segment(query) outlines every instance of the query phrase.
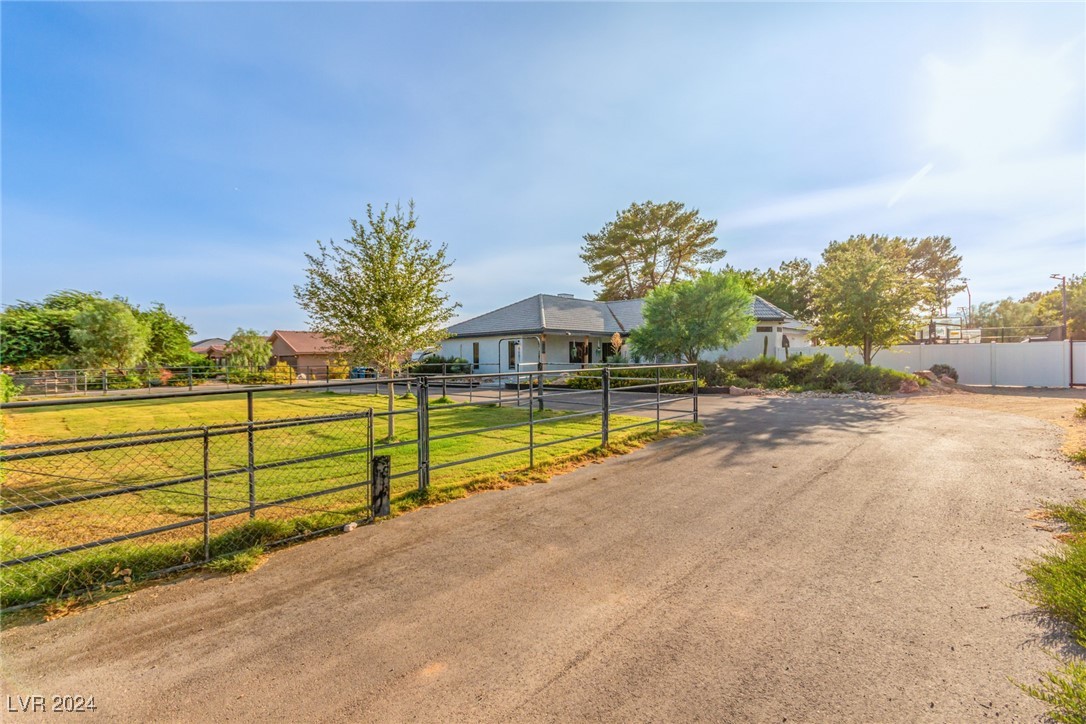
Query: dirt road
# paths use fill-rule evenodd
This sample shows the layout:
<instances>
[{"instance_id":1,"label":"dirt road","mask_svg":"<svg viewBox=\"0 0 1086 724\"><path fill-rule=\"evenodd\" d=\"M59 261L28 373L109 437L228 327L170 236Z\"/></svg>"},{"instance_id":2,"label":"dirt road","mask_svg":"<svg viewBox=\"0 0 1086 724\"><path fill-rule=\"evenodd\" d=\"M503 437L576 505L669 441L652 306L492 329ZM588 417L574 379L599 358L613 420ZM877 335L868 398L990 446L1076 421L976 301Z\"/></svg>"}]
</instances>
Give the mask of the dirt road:
<instances>
[{"instance_id":1,"label":"dirt road","mask_svg":"<svg viewBox=\"0 0 1086 724\"><path fill-rule=\"evenodd\" d=\"M422 721L505 720L931 721L1034 720L1043 709L1011 684L1050 666L1041 629L1009 586L1020 579L1016 563L1051 540L1025 516L1039 499L1083 495L1082 476L1057 457L1062 433L1051 424L1018 415L934 404L807 399L702 399L707 432L698 439L674 440L559 477L550 484L493 492L277 553L260 570L243 576L192 578L138 592L126 600L46 624L13 628L2 635L5 695L94 695L100 718L201 721L215 719Z\"/></svg>"}]
</instances>

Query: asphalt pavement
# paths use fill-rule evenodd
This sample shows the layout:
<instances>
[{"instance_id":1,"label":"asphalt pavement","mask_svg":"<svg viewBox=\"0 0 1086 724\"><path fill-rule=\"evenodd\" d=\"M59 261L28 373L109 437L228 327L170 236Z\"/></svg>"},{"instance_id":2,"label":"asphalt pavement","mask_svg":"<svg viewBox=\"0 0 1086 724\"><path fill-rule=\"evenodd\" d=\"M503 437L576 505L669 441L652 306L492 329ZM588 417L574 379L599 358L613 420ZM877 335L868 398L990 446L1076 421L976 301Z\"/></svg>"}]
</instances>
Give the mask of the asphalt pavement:
<instances>
[{"instance_id":1,"label":"asphalt pavement","mask_svg":"<svg viewBox=\"0 0 1086 724\"><path fill-rule=\"evenodd\" d=\"M1014 591L1020 561L1052 542L1027 516L1039 499L1081 496L1081 476L1058 457L1059 429L1031 418L973 410L856 400L704 397L700 404L707 431L697 438L670 440L557 477L552 482L484 494L277 552L259 570L233 578L200 574L138 591L123 600L51 622L3 631L3 704L9 709L17 696L94 696L97 717L110 720L442 721L926 721L1035 720L1044 708L1016 689L1011 680L1030 681L1053 663L1043 650L1058 645Z\"/></svg>"}]
</instances>

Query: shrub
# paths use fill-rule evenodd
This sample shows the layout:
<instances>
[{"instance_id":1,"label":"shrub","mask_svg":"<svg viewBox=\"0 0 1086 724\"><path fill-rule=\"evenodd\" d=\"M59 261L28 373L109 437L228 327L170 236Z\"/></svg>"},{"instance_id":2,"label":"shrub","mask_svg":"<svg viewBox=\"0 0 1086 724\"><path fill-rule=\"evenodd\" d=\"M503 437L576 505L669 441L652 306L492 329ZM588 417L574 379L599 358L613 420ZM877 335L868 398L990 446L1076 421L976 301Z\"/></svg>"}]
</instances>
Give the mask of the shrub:
<instances>
[{"instance_id":1,"label":"shrub","mask_svg":"<svg viewBox=\"0 0 1086 724\"><path fill-rule=\"evenodd\" d=\"M1081 419L1086 419L1086 403L1081 403L1076 409L1074 414L1076 418Z\"/></svg>"},{"instance_id":2,"label":"shrub","mask_svg":"<svg viewBox=\"0 0 1086 724\"><path fill-rule=\"evenodd\" d=\"M454 356L429 355L422 359L413 367L412 371L417 374L471 374L471 365L467 360Z\"/></svg>"},{"instance_id":3,"label":"shrub","mask_svg":"<svg viewBox=\"0 0 1086 724\"><path fill-rule=\"evenodd\" d=\"M790 357L785 363L786 373L793 384L801 386L813 386L818 387L818 383L826 377L828 370L834 366L833 360L823 352L812 356L798 355Z\"/></svg>"},{"instance_id":4,"label":"shrub","mask_svg":"<svg viewBox=\"0 0 1086 724\"><path fill-rule=\"evenodd\" d=\"M327 376L329 380L344 380L349 378L351 366L341 359L331 360L327 369Z\"/></svg>"},{"instance_id":5,"label":"shrub","mask_svg":"<svg viewBox=\"0 0 1086 724\"><path fill-rule=\"evenodd\" d=\"M9 402L16 398L22 392L23 387L15 383L13 378L9 375L4 373L0 373L0 402Z\"/></svg>"},{"instance_id":6,"label":"shrub","mask_svg":"<svg viewBox=\"0 0 1086 724\"><path fill-rule=\"evenodd\" d=\"M774 373L767 376L762 384L768 389L785 389L791 386L790 378L785 373Z\"/></svg>"},{"instance_id":7,"label":"shrub","mask_svg":"<svg viewBox=\"0 0 1086 724\"><path fill-rule=\"evenodd\" d=\"M959 378L958 372L951 365L941 364L930 365L930 371L938 377L941 377L945 375L951 377L956 383Z\"/></svg>"},{"instance_id":8,"label":"shrub","mask_svg":"<svg viewBox=\"0 0 1086 724\"><path fill-rule=\"evenodd\" d=\"M657 368L648 365L643 372L635 369L623 369L620 375L621 379L614 379L611 383L611 389L647 385L655 385ZM602 373L600 369L580 371L567 378L567 386L576 389L595 390L601 388ZM671 380L689 379L692 371L688 368L662 368L659 376L662 381ZM689 394L692 390L692 384L669 384L662 387L662 391L669 393L682 394ZM704 378L699 377L699 388L706 386L707 382ZM643 391L651 391L652 388L644 387Z\"/></svg>"},{"instance_id":9,"label":"shrub","mask_svg":"<svg viewBox=\"0 0 1086 724\"><path fill-rule=\"evenodd\" d=\"M728 387L736 384L735 362L722 359L716 362L702 361L698 363L699 378L704 381L704 384L711 387Z\"/></svg>"},{"instance_id":10,"label":"shrub","mask_svg":"<svg viewBox=\"0 0 1086 724\"><path fill-rule=\"evenodd\" d=\"M293 384L297 378L297 374L293 367L284 361L280 361L266 371L266 375L274 384Z\"/></svg>"}]
</instances>

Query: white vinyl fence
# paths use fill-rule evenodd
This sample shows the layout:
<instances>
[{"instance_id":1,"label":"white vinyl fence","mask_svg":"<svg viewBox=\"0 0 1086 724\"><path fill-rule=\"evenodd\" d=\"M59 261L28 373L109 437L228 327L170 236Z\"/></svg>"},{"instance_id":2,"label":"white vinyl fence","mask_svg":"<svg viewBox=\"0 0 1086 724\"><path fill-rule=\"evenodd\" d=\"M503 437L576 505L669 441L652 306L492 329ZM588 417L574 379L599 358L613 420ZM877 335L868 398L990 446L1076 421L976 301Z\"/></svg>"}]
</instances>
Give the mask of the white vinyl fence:
<instances>
[{"instance_id":1,"label":"white vinyl fence","mask_svg":"<svg viewBox=\"0 0 1086 724\"><path fill-rule=\"evenodd\" d=\"M873 364L901 371L916 372L940 363L950 365L958 371L960 383L970 385L1040 387L1068 387L1072 384L1086 384L1086 342L1046 341L1047 342L923 345L903 345L883 349L874 356ZM791 354L811 355L823 353L838 361L850 360L862 362L862 356L857 348L834 346L813 346L791 349ZM1071 358L1074 354L1074 375L1072 380Z\"/></svg>"}]
</instances>

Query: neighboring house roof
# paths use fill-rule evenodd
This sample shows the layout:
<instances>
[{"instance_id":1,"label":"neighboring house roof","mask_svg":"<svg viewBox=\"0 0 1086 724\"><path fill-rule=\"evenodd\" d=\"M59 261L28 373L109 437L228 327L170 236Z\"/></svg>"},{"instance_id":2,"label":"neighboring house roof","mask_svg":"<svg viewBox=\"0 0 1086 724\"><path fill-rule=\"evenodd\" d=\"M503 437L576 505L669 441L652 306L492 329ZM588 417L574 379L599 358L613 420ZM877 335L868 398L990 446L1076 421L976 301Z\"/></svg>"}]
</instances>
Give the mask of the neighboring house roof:
<instances>
[{"instance_id":1,"label":"neighboring house roof","mask_svg":"<svg viewBox=\"0 0 1086 724\"><path fill-rule=\"evenodd\" d=\"M778 307L758 296L754 296L752 304L751 314L759 321L785 320L794 319L791 315Z\"/></svg>"},{"instance_id":2,"label":"neighboring house roof","mask_svg":"<svg viewBox=\"0 0 1086 724\"><path fill-rule=\"evenodd\" d=\"M541 334L549 332L565 332L600 335L610 335L616 332L625 335L643 322L642 311L643 299L612 301L608 302L578 299L567 296L539 294L450 326L447 332L458 337L489 336L511 334ZM755 295L752 305L751 314L759 321L776 321L793 320L790 314Z\"/></svg>"},{"instance_id":3,"label":"neighboring house roof","mask_svg":"<svg viewBox=\"0 0 1086 724\"><path fill-rule=\"evenodd\" d=\"M228 340L221 338L209 338L194 342L191 346L191 351L197 353L205 353L214 348L221 348L228 344Z\"/></svg>"},{"instance_id":4,"label":"neighboring house roof","mask_svg":"<svg viewBox=\"0 0 1086 724\"><path fill-rule=\"evenodd\" d=\"M276 336L296 355L315 354L328 354L340 351L318 333L306 331L274 330L269 337L269 341L273 341Z\"/></svg>"}]
</instances>

